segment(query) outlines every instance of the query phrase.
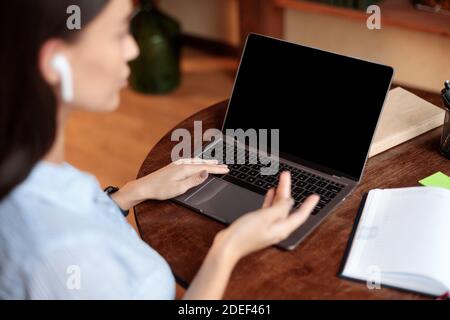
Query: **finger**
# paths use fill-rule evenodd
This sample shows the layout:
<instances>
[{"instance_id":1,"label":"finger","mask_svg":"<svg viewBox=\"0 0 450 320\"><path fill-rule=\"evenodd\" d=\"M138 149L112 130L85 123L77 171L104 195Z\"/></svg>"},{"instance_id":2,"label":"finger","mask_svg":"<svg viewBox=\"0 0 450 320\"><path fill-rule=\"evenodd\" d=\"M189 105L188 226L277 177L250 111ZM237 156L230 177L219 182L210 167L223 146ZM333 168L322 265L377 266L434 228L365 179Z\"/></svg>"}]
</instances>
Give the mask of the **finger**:
<instances>
[{"instance_id":1,"label":"finger","mask_svg":"<svg viewBox=\"0 0 450 320\"><path fill-rule=\"evenodd\" d=\"M217 164L219 163L218 160L214 159L208 159L196 158L192 158L190 162L190 164Z\"/></svg>"},{"instance_id":2,"label":"finger","mask_svg":"<svg viewBox=\"0 0 450 320\"><path fill-rule=\"evenodd\" d=\"M310 195L305 201L299 208L292 213L285 219L281 221L274 227L278 229L277 231L282 238L287 238L290 234L301 226L308 218L320 199L320 197L316 195Z\"/></svg>"},{"instance_id":3,"label":"finger","mask_svg":"<svg viewBox=\"0 0 450 320\"><path fill-rule=\"evenodd\" d=\"M225 174L229 172L228 166L226 165L212 164L184 164L183 167L181 179L184 179L188 177L199 173L204 170L208 172L206 173L213 174Z\"/></svg>"},{"instance_id":4,"label":"finger","mask_svg":"<svg viewBox=\"0 0 450 320\"><path fill-rule=\"evenodd\" d=\"M208 173L206 170L202 170L196 174L189 177L179 182L179 193L183 193L192 188L199 185L204 182L207 178L208 177Z\"/></svg>"},{"instance_id":5,"label":"finger","mask_svg":"<svg viewBox=\"0 0 450 320\"><path fill-rule=\"evenodd\" d=\"M191 159L182 158L180 159L179 159L175 161L172 162L172 164L177 165L185 164L189 162L190 160Z\"/></svg>"},{"instance_id":6,"label":"finger","mask_svg":"<svg viewBox=\"0 0 450 320\"><path fill-rule=\"evenodd\" d=\"M262 208L266 208L271 206L274 198L275 193L275 189L274 188L270 188L266 194L264 200L262 207Z\"/></svg>"},{"instance_id":7,"label":"finger","mask_svg":"<svg viewBox=\"0 0 450 320\"><path fill-rule=\"evenodd\" d=\"M291 178L290 173L289 171L285 171L280 174L280 177L278 185L276 189L275 197L274 198L274 202L276 202L282 199L286 199L291 197Z\"/></svg>"},{"instance_id":8,"label":"finger","mask_svg":"<svg viewBox=\"0 0 450 320\"><path fill-rule=\"evenodd\" d=\"M319 202L320 198L318 195L315 194L308 196L300 207L292 213L294 214L298 212L310 212L314 209L318 202Z\"/></svg>"},{"instance_id":9,"label":"finger","mask_svg":"<svg viewBox=\"0 0 450 320\"><path fill-rule=\"evenodd\" d=\"M218 160L214 159L210 159L194 158L183 158L175 161L173 163L177 165L184 164L218 164Z\"/></svg>"},{"instance_id":10,"label":"finger","mask_svg":"<svg viewBox=\"0 0 450 320\"><path fill-rule=\"evenodd\" d=\"M265 215L269 217L269 221L274 221L280 219L284 219L289 213L293 206L294 202L292 198L286 198L273 203L272 206L269 207L264 210Z\"/></svg>"}]
</instances>

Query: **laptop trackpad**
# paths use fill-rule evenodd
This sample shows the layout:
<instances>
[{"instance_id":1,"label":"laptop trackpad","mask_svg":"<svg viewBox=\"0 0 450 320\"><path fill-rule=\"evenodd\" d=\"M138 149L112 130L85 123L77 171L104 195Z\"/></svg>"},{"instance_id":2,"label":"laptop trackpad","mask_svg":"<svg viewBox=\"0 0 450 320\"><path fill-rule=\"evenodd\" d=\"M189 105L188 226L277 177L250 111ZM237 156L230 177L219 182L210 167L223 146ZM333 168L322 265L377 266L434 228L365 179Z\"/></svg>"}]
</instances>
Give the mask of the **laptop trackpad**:
<instances>
[{"instance_id":1,"label":"laptop trackpad","mask_svg":"<svg viewBox=\"0 0 450 320\"><path fill-rule=\"evenodd\" d=\"M231 223L245 213L261 208L264 198L263 196L218 178L213 178L209 183L202 188L185 202L190 205L198 209L202 212L215 218L221 221Z\"/></svg>"}]
</instances>

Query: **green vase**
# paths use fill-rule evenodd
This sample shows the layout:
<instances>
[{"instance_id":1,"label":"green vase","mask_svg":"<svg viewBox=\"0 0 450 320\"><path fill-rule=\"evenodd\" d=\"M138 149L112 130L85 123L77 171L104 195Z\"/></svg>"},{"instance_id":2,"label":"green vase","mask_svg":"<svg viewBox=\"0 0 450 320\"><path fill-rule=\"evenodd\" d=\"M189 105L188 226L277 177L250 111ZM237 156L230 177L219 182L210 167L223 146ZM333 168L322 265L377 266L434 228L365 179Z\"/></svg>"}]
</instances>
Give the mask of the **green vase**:
<instances>
[{"instance_id":1,"label":"green vase","mask_svg":"<svg viewBox=\"0 0 450 320\"><path fill-rule=\"evenodd\" d=\"M133 18L131 22L131 31L140 49L140 53L139 57L130 63L131 72L130 79L130 84L133 89L143 93L156 94L167 93L175 89L179 84L181 79L180 66L180 52L181 46L180 35L181 35L179 22L158 10L151 0L141 0L141 5L139 11Z\"/></svg>"}]
</instances>

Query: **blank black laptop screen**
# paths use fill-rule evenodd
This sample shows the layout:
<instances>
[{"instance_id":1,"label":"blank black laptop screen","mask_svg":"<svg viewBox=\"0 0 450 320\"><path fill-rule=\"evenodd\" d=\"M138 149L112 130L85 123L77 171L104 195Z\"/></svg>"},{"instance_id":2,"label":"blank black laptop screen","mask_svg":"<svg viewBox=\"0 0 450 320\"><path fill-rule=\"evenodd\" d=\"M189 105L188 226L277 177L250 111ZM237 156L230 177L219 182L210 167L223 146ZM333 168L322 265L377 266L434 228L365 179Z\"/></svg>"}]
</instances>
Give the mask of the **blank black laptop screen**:
<instances>
[{"instance_id":1,"label":"blank black laptop screen","mask_svg":"<svg viewBox=\"0 0 450 320\"><path fill-rule=\"evenodd\" d=\"M280 155L290 160L302 163L330 173L343 175L356 180L360 178L375 129L393 74L393 68L265 37L251 34L248 39L237 76L223 129L280 129Z\"/></svg>"}]
</instances>

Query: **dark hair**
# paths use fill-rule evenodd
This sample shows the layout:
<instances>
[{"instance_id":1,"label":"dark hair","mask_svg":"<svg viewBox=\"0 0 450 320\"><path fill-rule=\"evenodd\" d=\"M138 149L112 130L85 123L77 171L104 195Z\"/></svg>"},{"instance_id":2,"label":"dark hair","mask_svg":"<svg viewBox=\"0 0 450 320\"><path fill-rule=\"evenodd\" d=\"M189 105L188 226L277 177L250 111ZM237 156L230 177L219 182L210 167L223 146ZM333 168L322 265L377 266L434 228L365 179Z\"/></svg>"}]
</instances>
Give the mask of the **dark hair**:
<instances>
[{"instance_id":1,"label":"dark hair","mask_svg":"<svg viewBox=\"0 0 450 320\"><path fill-rule=\"evenodd\" d=\"M0 52L0 199L4 198L16 186L26 178L36 163L41 160L50 149L55 139L56 131L57 102L54 93L42 76L38 66L39 52L45 41L52 38L60 38L66 41L75 41L76 35L83 30L86 25L97 16L108 2L108 0L9 0L1 3L0 18L1 38L2 48ZM78 5L81 13L81 31L72 30L67 29L67 20L70 16L66 10L71 5Z\"/></svg>"}]
</instances>

